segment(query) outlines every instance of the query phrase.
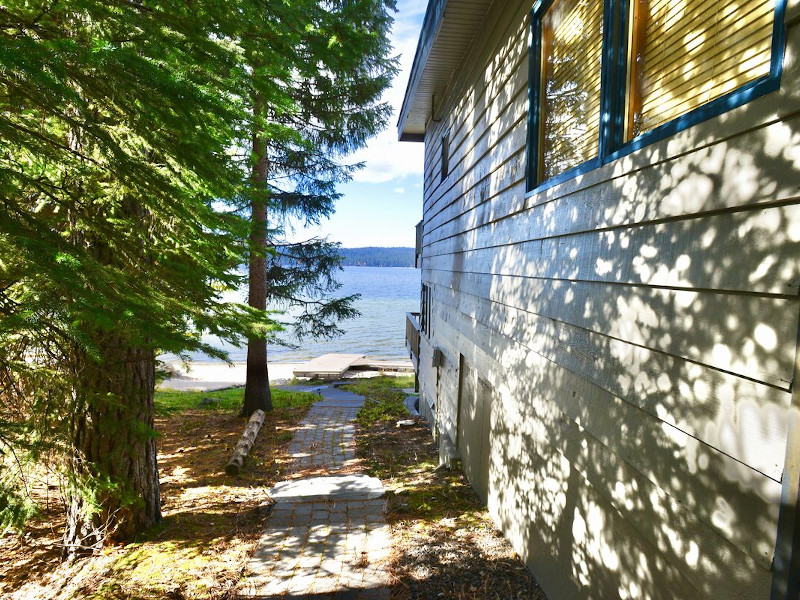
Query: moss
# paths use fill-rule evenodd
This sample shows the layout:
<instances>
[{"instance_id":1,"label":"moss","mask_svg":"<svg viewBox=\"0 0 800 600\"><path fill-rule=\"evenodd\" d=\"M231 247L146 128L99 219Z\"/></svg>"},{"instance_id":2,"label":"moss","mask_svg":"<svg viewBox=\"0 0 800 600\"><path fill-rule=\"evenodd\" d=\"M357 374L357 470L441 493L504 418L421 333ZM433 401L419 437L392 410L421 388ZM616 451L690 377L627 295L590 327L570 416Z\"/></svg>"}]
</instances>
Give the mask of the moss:
<instances>
[{"instance_id":1,"label":"moss","mask_svg":"<svg viewBox=\"0 0 800 600\"><path fill-rule=\"evenodd\" d=\"M362 380L345 388L366 397L365 403L358 416L360 431L357 439L358 454L364 462L368 474L380 478L388 489L387 497L392 520L412 521L424 527L432 526L446 519L464 525L478 526L486 520L481 502L463 475L457 471L436 471L438 457L429 431L422 425L409 428L396 428L393 421L408 414L404 404L405 393L400 389L413 385L413 378L377 378Z\"/></svg>"},{"instance_id":2,"label":"moss","mask_svg":"<svg viewBox=\"0 0 800 600\"><path fill-rule=\"evenodd\" d=\"M201 548L182 545L167 540L160 543L129 547L127 552L115 561L107 575L107 579L91 596L92 600L149 598L161 596L172 597L177 589L191 596L202 595L210 583L201 576L212 562L212 557L203 553ZM141 591L146 593L140 596Z\"/></svg>"},{"instance_id":3,"label":"moss","mask_svg":"<svg viewBox=\"0 0 800 600\"><path fill-rule=\"evenodd\" d=\"M402 487L394 493L393 503L398 512L406 516L433 522L446 518L453 518L470 522L476 520L482 506L460 473L453 472L432 475L413 482L408 482L408 487ZM429 465L427 472L432 473L433 465Z\"/></svg>"},{"instance_id":4,"label":"moss","mask_svg":"<svg viewBox=\"0 0 800 600\"><path fill-rule=\"evenodd\" d=\"M281 431L277 432L275 437L277 442L287 442L292 440L295 434L291 431Z\"/></svg>"}]
</instances>

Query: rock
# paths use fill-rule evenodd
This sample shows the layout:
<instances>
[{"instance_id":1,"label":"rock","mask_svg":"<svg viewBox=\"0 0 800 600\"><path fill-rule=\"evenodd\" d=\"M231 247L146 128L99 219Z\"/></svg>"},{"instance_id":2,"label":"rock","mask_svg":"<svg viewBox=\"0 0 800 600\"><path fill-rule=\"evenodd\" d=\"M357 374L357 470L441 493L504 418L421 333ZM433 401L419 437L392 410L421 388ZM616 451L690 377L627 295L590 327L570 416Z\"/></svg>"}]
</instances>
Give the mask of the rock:
<instances>
[{"instance_id":1,"label":"rock","mask_svg":"<svg viewBox=\"0 0 800 600\"><path fill-rule=\"evenodd\" d=\"M396 427L400 428L401 427L407 427L415 425L415 420L411 419L407 419L403 420L397 421Z\"/></svg>"},{"instance_id":2,"label":"rock","mask_svg":"<svg viewBox=\"0 0 800 600\"><path fill-rule=\"evenodd\" d=\"M205 397L200 400L199 405L202 406L210 406L218 404L223 401L221 400L223 399L210 397Z\"/></svg>"}]
</instances>

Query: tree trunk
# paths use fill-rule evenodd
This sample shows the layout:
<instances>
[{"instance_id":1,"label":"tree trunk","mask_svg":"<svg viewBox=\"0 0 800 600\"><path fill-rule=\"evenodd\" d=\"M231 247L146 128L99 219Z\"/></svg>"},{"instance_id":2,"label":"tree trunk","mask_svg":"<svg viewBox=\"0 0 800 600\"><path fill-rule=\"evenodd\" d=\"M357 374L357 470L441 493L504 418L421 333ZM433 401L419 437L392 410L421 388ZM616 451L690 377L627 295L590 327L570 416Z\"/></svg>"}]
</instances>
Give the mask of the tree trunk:
<instances>
[{"instance_id":1,"label":"tree trunk","mask_svg":"<svg viewBox=\"0 0 800 600\"><path fill-rule=\"evenodd\" d=\"M65 559L71 559L80 554L93 552L106 543L126 540L161 521L160 498L154 425L155 350L133 346L127 337L98 330L86 332L98 354L91 354L83 347L75 348L72 354L75 381L74 404L70 413L70 447L68 458L68 482L66 498L66 525L63 537ZM114 264L116 257L107 241L75 227L76 243L87 244L101 264ZM67 141L71 149L82 150L82 129L75 127L68 132ZM137 201L129 200L123 204L124 212L142 219L145 215ZM74 182L75 197L81 197L83 188L79 179ZM143 248L141 260L149 260Z\"/></svg>"},{"instance_id":2,"label":"tree trunk","mask_svg":"<svg viewBox=\"0 0 800 600\"><path fill-rule=\"evenodd\" d=\"M268 291L266 274L267 270L266 253L268 241L267 222L267 208L268 198L266 186L268 175L267 143L263 135L255 132L252 138L254 163L251 175L251 224L249 266L249 289L248 302L251 307L266 311ZM267 357L267 343L265 338L249 338L248 342L246 379L244 400L240 416L249 417L257 410L272 411L272 405L269 384ZM259 93L255 93L253 101L254 115L261 116L264 112L264 103Z\"/></svg>"},{"instance_id":3,"label":"tree trunk","mask_svg":"<svg viewBox=\"0 0 800 600\"><path fill-rule=\"evenodd\" d=\"M158 522L161 518L154 424L155 353L151 350L132 347L126 339L101 333L95 341L101 355L100 362L82 351L78 351L79 385L75 393L76 406L72 413L71 432L73 446L70 459L70 482L67 505L67 523L64 536L65 556L69 558L98 549L105 543L127 540Z\"/></svg>"}]
</instances>

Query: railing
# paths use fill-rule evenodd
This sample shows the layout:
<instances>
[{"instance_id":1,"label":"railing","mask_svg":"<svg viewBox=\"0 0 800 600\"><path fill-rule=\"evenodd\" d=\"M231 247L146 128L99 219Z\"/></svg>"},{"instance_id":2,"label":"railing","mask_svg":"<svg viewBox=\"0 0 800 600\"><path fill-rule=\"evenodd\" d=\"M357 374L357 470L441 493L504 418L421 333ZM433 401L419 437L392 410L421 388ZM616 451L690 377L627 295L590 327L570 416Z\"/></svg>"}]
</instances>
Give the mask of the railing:
<instances>
[{"instance_id":1,"label":"railing","mask_svg":"<svg viewBox=\"0 0 800 600\"><path fill-rule=\"evenodd\" d=\"M415 370L418 373L420 346L420 334L419 313L406 313L406 345Z\"/></svg>"},{"instance_id":2,"label":"railing","mask_svg":"<svg viewBox=\"0 0 800 600\"><path fill-rule=\"evenodd\" d=\"M421 266L422 251L423 231L423 221L421 220L416 226L416 235L415 258L415 268L420 268Z\"/></svg>"}]
</instances>

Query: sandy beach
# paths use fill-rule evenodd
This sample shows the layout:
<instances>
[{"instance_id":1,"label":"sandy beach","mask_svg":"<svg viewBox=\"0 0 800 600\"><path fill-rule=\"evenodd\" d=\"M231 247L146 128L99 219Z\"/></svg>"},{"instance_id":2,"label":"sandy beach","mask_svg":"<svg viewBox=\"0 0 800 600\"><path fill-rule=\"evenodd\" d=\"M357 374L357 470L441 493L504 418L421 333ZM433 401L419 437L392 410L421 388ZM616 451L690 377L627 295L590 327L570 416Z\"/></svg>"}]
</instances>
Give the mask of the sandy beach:
<instances>
[{"instance_id":1,"label":"sandy beach","mask_svg":"<svg viewBox=\"0 0 800 600\"><path fill-rule=\"evenodd\" d=\"M180 375L164 380L158 387L162 389L169 389L189 391L205 391L240 385L244 385L246 377L246 363L240 362L230 365L219 362L190 362L188 372L180 361L165 363ZM269 377L271 383L280 383L293 379L293 370L303 363L294 362L290 363L269 363Z\"/></svg>"},{"instance_id":2,"label":"sandy beach","mask_svg":"<svg viewBox=\"0 0 800 600\"><path fill-rule=\"evenodd\" d=\"M209 391L235 386L243 386L246 378L246 362L237 362L230 365L220 362L190 362L188 371L180 361L170 361L165 363L176 375L163 381L157 388L187 391ZM371 368L364 370L348 370L342 378L374 377L380 375L402 375L413 373L411 362L403 360L377 360L370 360ZM268 366L269 376L271 384L281 384L293 379L295 369L308 363L302 362L270 362Z\"/></svg>"}]
</instances>

